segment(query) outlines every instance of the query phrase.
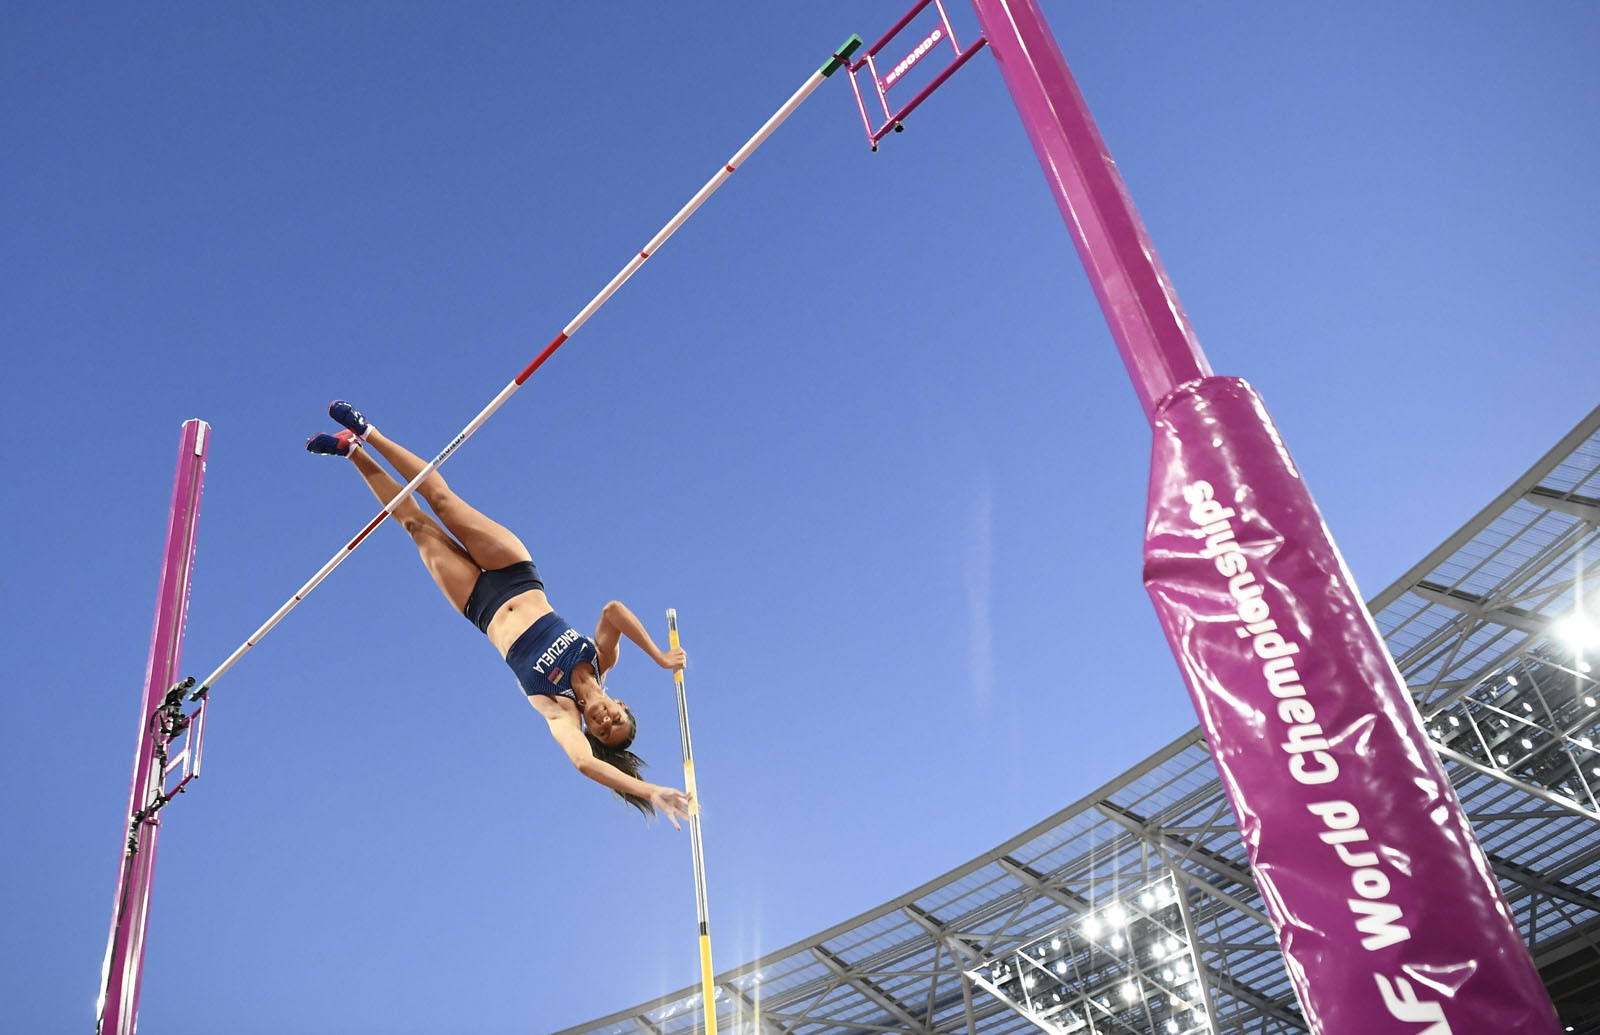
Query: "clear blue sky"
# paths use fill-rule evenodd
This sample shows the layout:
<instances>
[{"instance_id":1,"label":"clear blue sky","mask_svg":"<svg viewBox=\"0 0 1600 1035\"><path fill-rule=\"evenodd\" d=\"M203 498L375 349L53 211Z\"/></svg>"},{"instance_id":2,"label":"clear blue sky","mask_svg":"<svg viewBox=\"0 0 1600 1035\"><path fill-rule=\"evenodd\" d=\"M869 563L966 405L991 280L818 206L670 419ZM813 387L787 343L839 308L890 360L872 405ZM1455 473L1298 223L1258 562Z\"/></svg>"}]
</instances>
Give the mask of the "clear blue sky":
<instances>
[{"instance_id":1,"label":"clear blue sky","mask_svg":"<svg viewBox=\"0 0 1600 1035\"><path fill-rule=\"evenodd\" d=\"M814 0L795 4L10 4L0 18L0 332L4 338L9 748L0 757L9 810L0 884L0 1029L41 1034L89 1031L109 916L178 425L196 415L214 425L184 669L204 675L376 512L349 466L302 452L329 399L346 395L425 456L442 449L850 31L874 39L902 4ZM872 155L842 77L828 82L709 205L446 466L454 486L529 542L558 609L585 628L614 596L664 634L663 609L677 607L688 652L716 958L730 967L902 893L1063 807L1193 725L1193 713L1137 578L1149 432L991 57L981 55ZM1050 4L1046 10L1215 368L1252 379L1273 411L1366 595L1381 589L1497 493L1596 403L1600 243L1600 9L1584 3ZM400 531L385 527L218 686L203 780L165 814L141 1021L150 1033L542 1032L627 1006L697 979L688 836L641 820L573 773L485 640L441 600ZM670 679L631 653L611 680L642 722L638 747L660 781L681 778Z\"/></svg>"}]
</instances>

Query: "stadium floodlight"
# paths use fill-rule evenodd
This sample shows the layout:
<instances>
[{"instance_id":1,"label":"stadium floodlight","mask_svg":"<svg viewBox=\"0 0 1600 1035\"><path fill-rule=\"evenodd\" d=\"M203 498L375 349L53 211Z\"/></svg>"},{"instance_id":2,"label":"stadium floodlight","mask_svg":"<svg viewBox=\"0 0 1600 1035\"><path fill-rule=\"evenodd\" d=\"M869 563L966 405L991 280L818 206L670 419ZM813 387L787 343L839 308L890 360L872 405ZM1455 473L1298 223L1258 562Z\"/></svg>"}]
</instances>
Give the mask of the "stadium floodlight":
<instances>
[{"instance_id":1,"label":"stadium floodlight","mask_svg":"<svg viewBox=\"0 0 1600 1035\"><path fill-rule=\"evenodd\" d=\"M1579 608L1552 623L1552 631L1563 640L1576 652L1582 653L1600 645L1600 623Z\"/></svg>"},{"instance_id":2,"label":"stadium floodlight","mask_svg":"<svg viewBox=\"0 0 1600 1035\"><path fill-rule=\"evenodd\" d=\"M966 978L1050 1035L1073 1035L1124 1029L1129 1008L1147 1019L1139 1031L1159 1035L1173 1022L1181 1035L1197 1035L1197 1030L1186 1019L1193 1010L1207 1010L1190 944L1183 900L1173 874L1164 871L1152 881L1036 937L966 971Z\"/></svg>"}]
</instances>

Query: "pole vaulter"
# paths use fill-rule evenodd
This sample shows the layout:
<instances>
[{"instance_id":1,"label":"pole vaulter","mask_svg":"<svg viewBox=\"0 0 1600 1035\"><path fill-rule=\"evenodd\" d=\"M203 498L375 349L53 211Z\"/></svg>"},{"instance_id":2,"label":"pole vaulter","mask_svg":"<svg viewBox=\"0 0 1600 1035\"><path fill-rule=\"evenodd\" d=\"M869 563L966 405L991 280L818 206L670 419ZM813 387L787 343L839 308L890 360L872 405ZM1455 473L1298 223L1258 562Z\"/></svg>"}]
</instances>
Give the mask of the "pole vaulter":
<instances>
[{"instance_id":1,"label":"pole vaulter","mask_svg":"<svg viewBox=\"0 0 1600 1035\"><path fill-rule=\"evenodd\" d=\"M241 645L196 686L189 700L202 700L228 670L251 649L341 563L524 384L530 376L592 317L599 309L756 150L828 76L848 64L849 57L862 44L859 36L852 35L760 128L666 224L512 381L508 383L448 445L399 491L389 503Z\"/></svg>"},{"instance_id":2,"label":"pole vaulter","mask_svg":"<svg viewBox=\"0 0 1600 1035\"><path fill-rule=\"evenodd\" d=\"M1554 1008L1410 695L1296 466L1256 391L1243 379L1214 374L1036 0L972 0L979 22L1084 265L1153 433L1143 578L1186 683L1231 803L1303 1013L1314 1035L1380 1032L1414 1035L1554 1035L1561 1030ZM874 129L858 86L856 94L872 148L937 84L981 45L957 46L941 0L920 0L890 32L891 37L932 2L941 23L884 76L873 61L889 36L868 47L849 72L867 68L885 119ZM889 103L889 89L948 37L953 63L896 113Z\"/></svg>"}]
</instances>

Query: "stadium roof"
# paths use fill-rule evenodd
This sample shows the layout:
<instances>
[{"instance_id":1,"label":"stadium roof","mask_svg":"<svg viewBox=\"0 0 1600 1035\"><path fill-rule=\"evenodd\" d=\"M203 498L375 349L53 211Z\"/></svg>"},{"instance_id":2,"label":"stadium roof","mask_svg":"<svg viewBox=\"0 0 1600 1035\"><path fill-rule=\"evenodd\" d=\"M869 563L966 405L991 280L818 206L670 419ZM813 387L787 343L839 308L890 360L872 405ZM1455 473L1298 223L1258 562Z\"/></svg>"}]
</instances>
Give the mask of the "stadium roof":
<instances>
[{"instance_id":1,"label":"stadium roof","mask_svg":"<svg viewBox=\"0 0 1600 1035\"><path fill-rule=\"evenodd\" d=\"M1033 1032L1258 1035L1307 1032L1213 762L1198 727L1076 803L977 858L854 919L716 976L718 1028L731 1035L863 1035L876 1032L983 1035ZM1580 599L1600 609L1600 436L1599 407L1511 487L1369 604L1403 674L1569 1032L1600 1032L1600 673L1600 629L1584 654L1570 620ZM566 1030L559 1035L689 1035L699 1029L700 990L690 988Z\"/></svg>"}]
</instances>

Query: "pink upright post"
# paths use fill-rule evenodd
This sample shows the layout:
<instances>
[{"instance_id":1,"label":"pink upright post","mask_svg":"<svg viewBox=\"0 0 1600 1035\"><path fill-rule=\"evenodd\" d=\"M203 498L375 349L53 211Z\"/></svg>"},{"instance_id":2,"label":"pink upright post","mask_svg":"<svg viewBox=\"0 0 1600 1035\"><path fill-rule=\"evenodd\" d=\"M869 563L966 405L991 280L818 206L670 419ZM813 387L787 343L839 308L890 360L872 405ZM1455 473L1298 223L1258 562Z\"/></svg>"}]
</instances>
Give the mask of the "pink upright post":
<instances>
[{"instance_id":1,"label":"pink upright post","mask_svg":"<svg viewBox=\"0 0 1600 1035\"><path fill-rule=\"evenodd\" d=\"M1306 1019L1315 1033L1405 1032L1411 1035L1553 1035L1560 1030L1556 1015L1452 787L1430 746L1411 697L1262 401L1244 380L1213 375L1036 0L973 0L974 7L1089 275L1154 433L1144 579L1186 681L1232 803Z\"/></svg>"},{"instance_id":2,"label":"pink upright post","mask_svg":"<svg viewBox=\"0 0 1600 1035\"><path fill-rule=\"evenodd\" d=\"M169 692L178 676L204 474L209 425L199 419L183 424L141 707L131 788L98 1009L97 1031L102 1035L131 1035L136 1029L139 990L159 827L159 809L165 803L166 749L174 734L173 723L182 694Z\"/></svg>"}]
</instances>

